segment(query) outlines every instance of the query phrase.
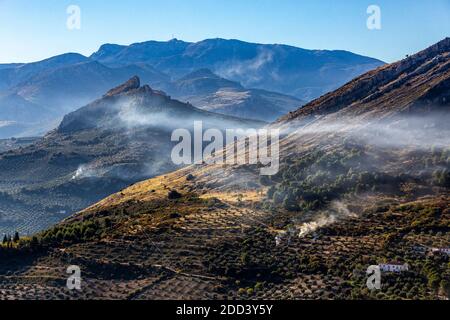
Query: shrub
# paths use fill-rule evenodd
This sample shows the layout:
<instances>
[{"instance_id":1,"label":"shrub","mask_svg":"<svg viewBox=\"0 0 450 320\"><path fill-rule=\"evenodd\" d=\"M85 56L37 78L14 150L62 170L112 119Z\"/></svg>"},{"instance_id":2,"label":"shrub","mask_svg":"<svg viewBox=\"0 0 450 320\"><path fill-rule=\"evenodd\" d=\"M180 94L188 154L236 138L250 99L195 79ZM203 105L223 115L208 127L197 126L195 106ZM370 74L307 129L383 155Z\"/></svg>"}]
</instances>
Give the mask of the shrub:
<instances>
[{"instance_id":1,"label":"shrub","mask_svg":"<svg viewBox=\"0 0 450 320\"><path fill-rule=\"evenodd\" d=\"M168 198L169 200L173 200L181 198L182 196L179 192L175 190L172 190L168 192Z\"/></svg>"}]
</instances>

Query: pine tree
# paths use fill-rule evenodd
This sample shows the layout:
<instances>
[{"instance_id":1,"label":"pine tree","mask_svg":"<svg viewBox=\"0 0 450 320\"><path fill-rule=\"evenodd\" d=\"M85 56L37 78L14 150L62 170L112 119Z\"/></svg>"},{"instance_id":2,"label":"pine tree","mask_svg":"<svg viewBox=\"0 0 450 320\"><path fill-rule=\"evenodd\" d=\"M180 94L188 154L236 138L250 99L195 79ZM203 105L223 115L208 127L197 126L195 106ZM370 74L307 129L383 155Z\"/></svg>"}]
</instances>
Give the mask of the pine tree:
<instances>
[{"instance_id":1,"label":"pine tree","mask_svg":"<svg viewBox=\"0 0 450 320\"><path fill-rule=\"evenodd\" d=\"M14 235L13 241L16 243L19 242L20 238L19 233L16 231Z\"/></svg>"},{"instance_id":2,"label":"pine tree","mask_svg":"<svg viewBox=\"0 0 450 320\"><path fill-rule=\"evenodd\" d=\"M2 243L5 244L7 244L8 240L6 233L3 238L3 239Z\"/></svg>"},{"instance_id":3,"label":"pine tree","mask_svg":"<svg viewBox=\"0 0 450 320\"><path fill-rule=\"evenodd\" d=\"M33 236L30 243L30 247L33 248L37 248L39 245L39 241L37 237L35 236Z\"/></svg>"}]
</instances>

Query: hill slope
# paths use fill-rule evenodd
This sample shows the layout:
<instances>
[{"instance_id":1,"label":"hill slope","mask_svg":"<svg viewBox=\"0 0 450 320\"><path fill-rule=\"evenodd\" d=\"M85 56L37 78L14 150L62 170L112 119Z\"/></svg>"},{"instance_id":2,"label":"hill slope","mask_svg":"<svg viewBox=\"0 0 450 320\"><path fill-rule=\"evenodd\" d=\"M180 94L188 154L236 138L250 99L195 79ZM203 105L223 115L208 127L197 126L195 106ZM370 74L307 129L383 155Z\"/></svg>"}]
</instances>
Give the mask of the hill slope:
<instances>
[{"instance_id":1,"label":"hill slope","mask_svg":"<svg viewBox=\"0 0 450 320\"><path fill-rule=\"evenodd\" d=\"M192 130L193 121L203 121L204 128L260 127L262 122L240 119L216 114L200 110L190 105L172 99L162 92L151 89L148 85L140 86L140 78L134 77L121 86L111 90L101 98L65 116L58 128L39 140L28 146L0 154L0 187L4 194L4 201L0 201L1 209L0 225L1 230L10 232L18 228L23 234L46 228L72 213L79 210L109 194L115 192L136 181L172 170L177 167L171 161L171 150L175 143L171 141L171 132L178 127Z\"/></svg>"}]
</instances>

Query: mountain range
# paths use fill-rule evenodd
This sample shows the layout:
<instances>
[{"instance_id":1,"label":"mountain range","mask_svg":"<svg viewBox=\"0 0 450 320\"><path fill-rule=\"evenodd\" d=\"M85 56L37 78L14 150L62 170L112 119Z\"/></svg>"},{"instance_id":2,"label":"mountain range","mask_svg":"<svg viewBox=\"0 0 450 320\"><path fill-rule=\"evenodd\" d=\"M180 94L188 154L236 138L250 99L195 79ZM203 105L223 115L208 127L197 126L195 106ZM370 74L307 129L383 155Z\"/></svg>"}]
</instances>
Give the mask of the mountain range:
<instances>
[{"instance_id":1,"label":"mountain range","mask_svg":"<svg viewBox=\"0 0 450 320\"><path fill-rule=\"evenodd\" d=\"M172 170L177 167L171 160L171 150L175 143L171 141L172 131L178 128L184 128L192 131L194 121L202 121L204 128L228 129L233 128L258 128L266 123L259 121L242 119L201 110L190 105L171 98L161 91L154 90L148 85L141 86L139 77L135 76L119 86L106 92L102 97L77 110L66 115L57 128L41 138L0 154L0 231L16 229L23 233L32 233L48 227L75 212L112 193L117 191L134 182Z\"/></svg>"},{"instance_id":2,"label":"mountain range","mask_svg":"<svg viewBox=\"0 0 450 320\"><path fill-rule=\"evenodd\" d=\"M362 56L346 51L308 50L286 45L274 44L262 44L250 43L238 40L209 39L194 43L181 41L176 39L166 42L151 41L133 44L129 46L122 46L114 44L104 44L90 58L107 65L122 66L132 63L141 62L148 63L166 73L180 77L190 72L203 68L207 68L222 77L239 82L245 87L269 90L295 96L304 100L310 100L338 87L356 76L384 64L379 60Z\"/></svg>"},{"instance_id":3,"label":"mountain range","mask_svg":"<svg viewBox=\"0 0 450 320\"><path fill-rule=\"evenodd\" d=\"M157 85L168 82L168 77L147 65L134 65L121 68L109 68L97 62L78 54L70 53L38 62L0 70L0 96L0 119L10 121L0 128L0 136L5 138L13 136L19 136L42 135L56 127L63 116L69 112L73 111L91 101L112 87L118 85L135 75L141 76L142 80Z\"/></svg>"},{"instance_id":4,"label":"mountain range","mask_svg":"<svg viewBox=\"0 0 450 320\"><path fill-rule=\"evenodd\" d=\"M195 106L231 115L268 121L272 121L286 112L297 108L307 101L341 85L364 72L384 64L380 61L343 51L308 50L282 45L272 45L254 44L236 40L210 39L195 43L174 40L163 42L152 41L124 46L106 44L89 57L74 53L63 54L38 62L23 64L5 64L0 66L0 138L42 135L55 128L64 115L88 103L109 89L136 75L153 88L162 90L175 97L191 101ZM202 73L207 69L211 71L202 79L187 79Z\"/></svg>"}]
</instances>

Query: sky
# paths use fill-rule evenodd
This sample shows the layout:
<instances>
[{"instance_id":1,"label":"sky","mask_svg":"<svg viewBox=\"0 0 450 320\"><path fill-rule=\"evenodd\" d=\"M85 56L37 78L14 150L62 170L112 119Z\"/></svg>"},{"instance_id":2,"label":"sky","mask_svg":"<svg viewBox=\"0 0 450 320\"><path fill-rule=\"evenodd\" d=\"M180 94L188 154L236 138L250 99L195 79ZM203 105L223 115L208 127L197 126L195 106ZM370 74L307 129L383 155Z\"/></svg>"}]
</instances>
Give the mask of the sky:
<instances>
[{"instance_id":1,"label":"sky","mask_svg":"<svg viewBox=\"0 0 450 320\"><path fill-rule=\"evenodd\" d=\"M408 54L412 54L450 35L450 0L250 0L62 0L0 0L0 63L36 61L67 52L77 52L88 56L97 50L102 43L128 44L150 40L166 41L174 38L193 42L211 38L238 39L251 42L288 44L308 49L336 49L345 50L391 62L404 58ZM380 10L380 29L368 29L367 21L374 13L367 14L369 5L376 5ZM70 5L76 5L80 10L80 28L67 28L67 20L75 22L73 12L67 12Z\"/></svg>"}]
</instances>

